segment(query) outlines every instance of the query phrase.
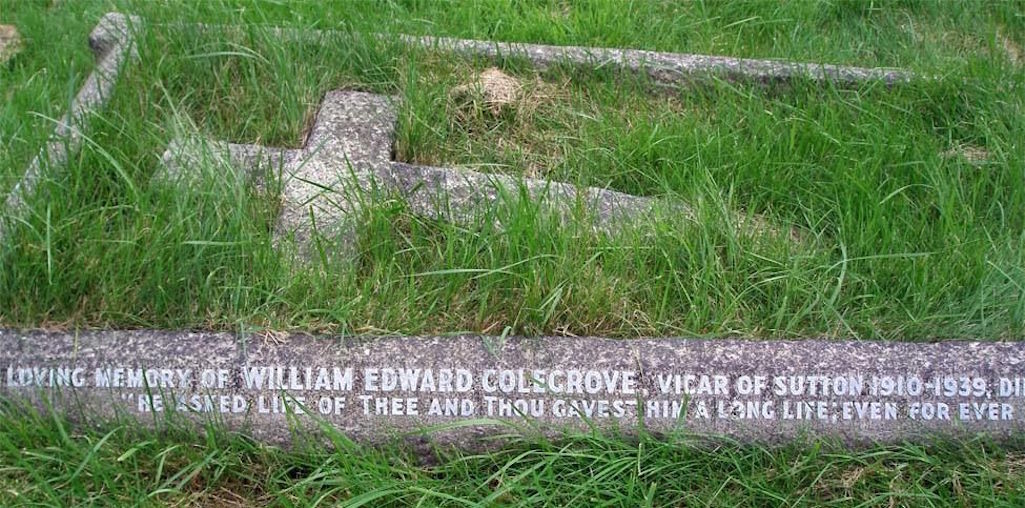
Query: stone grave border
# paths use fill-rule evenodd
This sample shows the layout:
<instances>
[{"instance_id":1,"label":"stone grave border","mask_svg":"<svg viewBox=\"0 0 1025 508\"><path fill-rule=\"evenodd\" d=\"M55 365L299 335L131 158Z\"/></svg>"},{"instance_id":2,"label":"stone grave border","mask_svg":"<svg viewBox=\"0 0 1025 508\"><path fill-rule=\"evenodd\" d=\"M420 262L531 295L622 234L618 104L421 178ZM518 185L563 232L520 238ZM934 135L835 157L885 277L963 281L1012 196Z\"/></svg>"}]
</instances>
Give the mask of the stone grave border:
<instances>
[{"instance_id":1,"label":"stone grave border","mask_svg":"<svg viewBox=\"0 0 1025 508\"><path fill-rule=\"evenodd\" d=\"M300 423L300 428L316 430L322 422L359 441L378 442L394 434L464 447L487 446L496 435L510 435L512 428L549 434L600 429L637 431L641 424L649 431L667 433L682 429L692 434L774 444L804 437L834 439L850 445L959 438L982 434L999 439L1018 439L1025 426L1025 342L946 341L931 343L808 340L800 341L664 338L620 340L560 337L319 337L292 335L275 339L220 333L151 330L123 331L49 332L0 329L0 399L62 410L71 418L91 422L127 413L145 424L160 424L155 412L168 413L167 399L154 400L153 396L183 397L181 414L198 423L212 420L271 443L286 444L293 438L288 399L276 395L315 396L321 421ZM698 75L721 74L731 79L784 80L803 73L813 79L850 83L868 79L894 84L909 81L911 74L891 71L665 54L627 50L600 50L464 41L441 38L412 38L406 43L449 47L452 51L494 57L522 49L542 66L567 59L574 64L605 62L630 71L646 72L661 83L682 83ZM358 370L351 379L328 372L323 388L315 368L468 369L480 382L461 392L479 408L498 395L549 401L549 411L532 415L534 405L506 401L514 411L497 416L475 413L472 420L437 418L410 412L407 400L425 390L398 389L379 406L376 387L368 400L360 397L345 379L361 382L365 398L367 381L382 372ZM114 84L113 78L92 77L56 134L69 138L62 145L49 144L37 159L59 164L68 156L58 148L81 145L80 118L103 103ZM304 152L220 143L230 158L256 164L293 162ZM134 50L131 37L112 37L98 35L103 68L116 71ZM355 166L387 164L429 181L452 176L445 170L381 160L380 153L365 153ZM258 366L283 369L274 387L244 393L243 369ZM606 415L652 395L654 389L665 395L650 417L617 419ZM572 404L555 386L570 386L569 370L598 372L592 387L584 374L578 374L573 414L552 414L557 399L563 412ZM794 395L793 406L769 405L775 376L785 376L783 395ZM743 395L740 406L727 405L722 419L713 396ZM348 149L375 151L336 133L333 141ZM30 192L42 162L35 162L19 192ZM112 13L103 18L112 27L127 27L129 17ZM710 395L707 419L688 405ZM804 383L822 383L814 395L792 393ZM787 375L829 378L796 383ZM868 382L853 389L855 375L865 375ZM673 404L682 403L687 421L682 421ZM344 397L351 414L340 412L339 397ZM503 389L501 369L511 372ZM374 104L382 96L369 96L366 103ZM767 416L770 410L793 418ZM261 413L260 399L271 409ZM387 122L373 124L387 132ZM326 413L321 403L329 393ZM703 388L701 375L710 376Z\"/></svg>"},{"instance_id":2,"label":"stone grave border","mask_svg":"<svg viewBox=\"0 0 1025 508\"><path fill-rule=\"evenodd\" d=\"M658 338L620 340L583 337L494 337L476 335L393 337L282 335L271 339L258 335L150 330L49 332L0 329L0 402L25 403L46 411L54 409L78 424L101 426L122 416L155 427L178 415L183 423L213 423L272 444L289 445L294 439L334 429L356 441L373 444L398 439L480 449L499 444L503 436L540 434L555 438L581 432L680 434L714 441L723 439L776 445L797 440L834 442L855 448L880 443L926 442L983 435L998 440L1018 440L1025 429L1025 342L944 341L933 343L863 341Z\"/></svg>"},{"instance_id":3,"label":"stone grave border","mask_svg":"<svg viewBox=\"0 0 1025 508\"><path fill-rule=\"evenodd\" d=\"M83 142L83 129L90 116L103 107L110 98L126 62L138 58L135 30L142 24L139 17L110 12L103 15L89 35L89 45L96 61L95 68L86 79L69 106L68 110L59 121L44 148L34 157L21 178L6 196L4 207L5 215L14 216L24 211L26 200L35 191L44 171L64 165L70 154L79 151ZM5 237L6 220L0 220L0 241Z\"/></svg>"},{"instance_id":4,"label":"stone grave border","mask_svg":"<svg viewBox=\"0 0 1025 508\"><path fill-rule=\"evenodd\" d=\"M505 57L521 57L529 60L536 69L543 70L553 65L562 64L591 68L609 68L647 76L657 83L665 85L686 85L703 78L717 76L730 80L769 83L805 78L818 83L832 83L842 86L855 86L862 83L879 81L888 86L910 83L923 77L905 69L880 67L865 67L773 59L759 59L700 54L668 52L622 48L553 45L403 34L373 33L372 36L384 41L396 40L408 46L440 51L460 56L493 60ZM237 32L241 30L266 30L277 37L298 42L315 42L326 39L354 36L351 32L327 29L302 29L271 26L246 26L194 23L171 23L157 26L171 26L215 32Z\"/></svg>"}]
</instances>

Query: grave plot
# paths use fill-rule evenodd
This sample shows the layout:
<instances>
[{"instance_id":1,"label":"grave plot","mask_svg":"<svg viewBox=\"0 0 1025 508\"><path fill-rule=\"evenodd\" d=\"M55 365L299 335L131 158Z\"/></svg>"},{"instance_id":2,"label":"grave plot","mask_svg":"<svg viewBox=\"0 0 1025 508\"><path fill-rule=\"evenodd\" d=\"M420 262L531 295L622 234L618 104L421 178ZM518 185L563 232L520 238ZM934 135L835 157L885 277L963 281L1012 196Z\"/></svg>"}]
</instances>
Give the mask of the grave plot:
<instances>
[{"instance_id":1,"label":"grave plot","mask_svg":"<svg viewBox=\"0 0 1025 508\"><path fill-rule=\"evenodd\" d=\"M350 229L339 225L362 198L353 194L379 188L398 194L416 214L473 225L498 200L514 201L522 195L555 210L563 219L569 218L573 209L582 207L597 230L608 232L628 221L639 225L652 220L657 201L596 187L578 188L563 182L530 178L520 180L463 170L405 164L391 161L397 98L334 89L325 95L303 148L295 151L263 146L218 143L212 146L200 140L175 141L162 158L172 174L157 173L157 182L188 183L204 164L219 160L241 168L262 181L276 168L283 179L282 216L275 229L277 237L287 236L295 239L301 252L310 252L311 233L317 230L330 236L353 235ZM801 78L818 84L850 86L873 81L889 86L917 79L906 71L599 48L564 47L441 38L401 36L398 40L411 46L426 48L444 54L482 58L524 58L537 70L559 65L614 69L646 76L663 85L687 85L718 77L742 82L781 83ZM516 98L520 84L494 68L483 76L494 76L492 82L463 85L452 90L478 98L494 115ZM316 44L331 39L347 39L346 34L314 31L270 30L277 37ZM761 218L735 214L730 218L749 234L767 233L788 236ZM694 213L686 203L668 203L668 215L679 221L694 221ZM231 33L230 27L192 26L193 30ZM800 234L794 229L787 234L796 239Z\"/></svg>"},{"instance_id":2,"label":"grave plot","mask_svg":"<svg viewBox=\"0 0 1025 508\"><path fill-rule=\"evenodd\" d=\"M195 51L165 65L178 74L194 72L220 91L153 80L165 103L165 130L141 150L154 166L147 193L125 179L139 209L149 200L162 215L144 215L136 232L172 236L176 254L148 258L169 268L150 289L155 295L202 286L186 313L194 323L215 306L201 298L220 294L241 307L236 323L275 314L243 314L255 307L303 317L284 326L296 332L324 331L301 320L320 314L344 333L236 333L102 330L78 334L4 330L0 335L1 389L20 402L55 405L78 419L127 415L158 423L177 414L196 421L214 420L273 443L288 443L296 428L334 430L371 443L403 435L474 447L511 428L548 435L593 428L725 436L772 443L807 436L856 444L977 435L1009 439L1021 431L1025 389L1017 367L1025 358L1022 345L972 341L917 344L843 340L770 340L779 335L850 337L909 311L901 292L928 286L939 303L959 296L950 283L923 285L932 276L951 275L931 250L951 241L937 232L995 235L994 225L1021 227L998 211L1021 200L1021 190L1000 187L1022 177L1004 165L968 184L935 168L967 177L988 163L959 160L942 149L974 140L964 121L976 114L1017 126L1018 116L997 106L960 109L961 82L883 71L620 51L500 46L470 41L402 39L390 43L373 34L334 42L322 33L273 47L273 59L241 43L189 41ZM943 261L988 265L1005 283L988 286L980 311L1000 316L995 331L1015 333L1017 306L998 297L1016 294L1011 241L966 261L959 251ZM276 248L292 240L306 254L324 238L350 243L345 262L295 271ZM606 321L631 326L627 340L577 336L576 329L605 331ZM675 338L699 333L731 334L733 321L763 341ZM516 56L494 62L498 48L520 51L554 75L516 66ZM191 278L174 272L183 252L201 260ZM220 131L245 130L253 113L271 113L251 127L265 135L236 137ZM621 68L608 75L579 69L595 60ZM789 222L799 222L815 249L791 238ZM521 222L546 206L556 213L552 222ZM249 200L273 203L255 226ZM412 71L359 64L407 59ZM501 265L478 268L474 261L499 250ZM488 61L450 62L452 51L488 57ZM137 237L109 242L148 252ZM691 84L700 73L709 76L700 86L664 89L665 84ZM725 177L744 199L723 199ZM252 249L272 260L251 271ZM470 334L460 331L464 314L477 316ZM361 311L384 309L357 329ZM516 164L549 152L548 164ZM504 206L522 215L511 220L493 211ZM331 80L335 51L347 56ZM225 224L251 228L234 239ZM380 249L390 235L402 239L396 248ZM534 86L532 103L519 95L523 86ZM1008 148L1006 135L995 135L992 146ZM533 312L538 334L520 319ZM662 70L649 73L641 63L650 59ZM978 216L953 215L957 204ZM143 102L129 96L121 112ZM452 277L446 285L431 285L434 277ZM559 86L579 95L557 98ZM395 271L377 279L382 264ZM415 333L387 333L386 325Z\"/></svg>"},{"instance_id":3,"label":"grave plot","mask_svg":"<svg viewBox=\"0 0 1025 508\"><path fill-rule=\"evenodd\" d=\"M520 56L464 60L442 50L410 51L409 45L371 34L284 42L278 33L226 34L155 27L147 67L128 74L128 89L97 129L97 144L72 163L73 174L103 182L97 189L81 185L76 198L47 202L53 213L23 225L8 296L14 322L31 322L37 300L60 321L81 315L89 323L119 323L117 316L148 326L225 327L237 323L325 332L440 333L453 330L622 337L737 333L759 337L1002 337L1015 319L1016 250L1008 232L1018 226L1004 210L1016 204L1013 137L1017 116L984 81L929 79L892 84L885 78L836 88L816 80L791 79L786 84L710 79L700 86L667 88L635 73L555 64L538 73ZM345 89L385 104L391 133L370 163L337 160L351 148L306 139L316 124L318 136L345 122L316 122L321 107L344 108ZM288 160L238 161L250 180L273 176L267 185L220 185L216 168L186 192L149 184L167 178L160 154L194 135L211 140L201 152L282 154ZM356 241L355 263L291 278L274 248L283 236L307 234L315 225L330 237ZM503 106L475 88L496 72L516 82L521 95ZM381 190L355 211L335 179L352 179L350 188ZM638 211L629 229L596 236L629 211ZM538 201L557 207L554 221L532 208ZM202 165L184 165L175 178L184 182ZM51 296L38 300L25 293L26 287L41 288ZM335 214L357 226L334 232ZM466 219L498 208L494 221ZM455 201L437 191L459 184ZM324 222L310 221L310 205L323 215ZM196 294L189 304L166 295ZM636 234L635 222L655 230ZM936 299L908 299L928 292Z\"/></svg>"},{"instance_id":4,"label":"grave plot","mask_svg":"<svg viewBox=\"0 0 1025 508\"><path fill-rule=\"evenodd\" d=\"M565 220L572 220L575 207L582 206L597 230L609 232L626 222L641 224L645 218L652 221L657 203L651 199L593 187L579 189L566 183L528 178L522 179L458 169L414 165L391 160L396 111L395 98L359 92L331 91L325 96L304 147L298 150L269 148L255 145L205 144L201 141L176 141L162 157L171 170L157 175L158 182L178 183L187 190L208 157L242 168L258 180L265 179L278 169L284 182L282 215L276 228L276 236L294 239L303 251L309 251L314 231L330 236L352 233L338 226L359 202L369 198L352 196L361 191L368 196L376 187L398 194L414 213L432 218L454 221L471 227L487 215L489 208L503 200L514 201L522 196L552 208ZM683 203L668 207L676 220L694 221L693 211ZM765 230L769 227L756 218L754 227ZM743 223L749 219L739 214L735 220Z\"/></svg>"},{"instance_id":5,"label":"grave plot","mask_svg":"<svg viewBox=\"0 0 1025 508\"><path fill-rule=\"evenodd\" d=\"M89 121L83 144L59 172L44 175L26 213L7 231L0 255L0 505L99 503L209 505L578 505L583 503L634 506L825 504L1021 504L1021 468L1024 257L1022 140L1025 78L1011 49L1025 37L1015 6L970 4L748 3L382 2L369 7L246 2L234 9L225 3L140 3L139 65L125 65L109 103ZM15 89L4 81L60 47L38 27L75 11L99 20L101 1L25 4L0 1L0 21L23 27L27 46L0 73L0 92ZM783 80L757 77L769 57L772 69L823 69L790 61L913 69L912 80L829 81L839 70ZM695 58L685 72L650 73L634 66L637 50L580 49L588 44L742 56ZM223 33L184 30L178 21L342 28L342 37L252 26ZM576 61L535 66L502 41L537 41ZM18 175L45 142L39 140L16 154ZM40 74L35 79L66 86L69 100L81 81ZM316 251L296 264L286 247L294 240ZM751 79L715 69L725 61L756 71ZM380 32L474 38L400 40ZM35 109L15 105L6 109L29 118Z\"/></svg>"}]
</instances>

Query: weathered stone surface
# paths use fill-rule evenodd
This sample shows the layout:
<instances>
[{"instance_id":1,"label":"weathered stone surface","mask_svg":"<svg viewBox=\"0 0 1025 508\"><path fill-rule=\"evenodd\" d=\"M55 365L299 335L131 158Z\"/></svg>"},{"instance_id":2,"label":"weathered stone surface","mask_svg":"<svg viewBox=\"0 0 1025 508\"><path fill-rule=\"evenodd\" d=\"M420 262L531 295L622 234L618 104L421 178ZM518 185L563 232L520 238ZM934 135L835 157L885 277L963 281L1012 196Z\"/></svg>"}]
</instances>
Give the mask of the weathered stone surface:
<instances>
[{"instance_id":1,"label":"weathered stone surface","mask_svg":"<svg viewBox=\"0 0 1025 508\"><path fill-rule=\"evenodd\" d=\"M276 242L291 236L303 252L308 250L315 231L329 237L343 234L349 224L349 216L359 204L357 192L370 188L375 177L386 173L390 162L396 115L394 98L362 92L331 91L326 94L312 129L302 149L293 150L195 140L174 141L162 157L168 171L155 177L160 181L172 181L182 184L196 178L204 164L223 161L248 172L251 178L259 183L269 169L282 178L282 212L276 228Z\"/></svg>"},{"instance_id":2,"label":"weathered stone surface","mask_svg":"<svg viewBox=\"0 0 1025 508\"><path fill-rule=\"evenodd\" d=\"M215 420L271 443L289 443L293 427L330 426L357 440L372 442L437 426L449 427L430 436L439 442L475 447L485 444L480 438L521 428L550 434L596 427L633 432L640 424L657 433L682 431L762 442L779 442L803 436L833 438L854 444L987 434L1000 439L1020 434L1025 424L1025 343L942 342L925 344L858 341L761 341L673 339L613 340L594 338L506 338L472 336L384 338L290 336L276 341L227 334L156 331L108 331L57 333L0 330L0 397L37 403L47 400L75 420L88 422L126 414L148 424L162 421L170 411L200 422Z\"/></svg>"},{"instance_id":3,"label":"weathered stone surface","mask_svg":"<svg viewBox=\"0 0 1025 508\"><path fill-rule=\"evenodd\" d=\"M589 213L597 231L613 231L618 225L654 213L658 203L654 199L593 187L578 188L567 183L529 178L516 178L499 174L490 174L462 169L419 166L396 162L391 165L391 171L381 178L388 188L397 190L406 200L412 210L420 215L466 224L485 211L489 205L498 202L514 202L524 194L552 209L564 219L571 217L575 207L580 203ZM693 214L689 206L676 202L674 210L682 220L693 220Z\"/></svg>"},{"instance_id":4,"label":"weathered stone surface","mask_svg":"<svg viewBox=\"0 0 1025 508\"><path fill-rule=\"evenodd\" d=\"M105 104L112 92L125 61L136 56L133 29L139 25L139 19L118 13L106 13L90 34L89 43L96 58L96 68L87 78L73 100L68 110L57 125L46 146L32 161L21 178L6 197L4 210L11 215L20 212L24 206L25 199L35 190L44 169L63 165L67 160L68 154L78 150L83 142L81 128L90 115ZM4 237L5 221L0 221L0 240Z\"/></svg>"}]
</instances>

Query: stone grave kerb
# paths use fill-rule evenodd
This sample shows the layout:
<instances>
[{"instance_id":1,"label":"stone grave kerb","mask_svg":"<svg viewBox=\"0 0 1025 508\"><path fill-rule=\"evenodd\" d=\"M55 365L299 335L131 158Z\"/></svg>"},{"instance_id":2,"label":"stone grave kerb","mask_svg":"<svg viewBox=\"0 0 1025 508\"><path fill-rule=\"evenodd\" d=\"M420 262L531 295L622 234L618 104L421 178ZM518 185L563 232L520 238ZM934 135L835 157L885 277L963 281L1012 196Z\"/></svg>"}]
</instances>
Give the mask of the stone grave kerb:
<instances>
[{"instance_id":1,"label":"stone grave kerb","mask_svg":"<svg viewBox=\"0 0 1025 508\"><path fill-rule=\"evenodd\" d=\"M62 117L55 122L54 129L46 143L32 160L20 178L4 198L0 226L0 242L6 237L12 218L27 211L27 201L34 193L47 172L65 165L71 155L81 147L85 139L83 131L89 118L105 105L111 96L121 73L128 62L139 58L136 44L137 32L143 26L140 18L115 12L110 12L103 15L89 35L88 42L95 59L95 68L86 78Z\"/></svg>"}]
</instances>

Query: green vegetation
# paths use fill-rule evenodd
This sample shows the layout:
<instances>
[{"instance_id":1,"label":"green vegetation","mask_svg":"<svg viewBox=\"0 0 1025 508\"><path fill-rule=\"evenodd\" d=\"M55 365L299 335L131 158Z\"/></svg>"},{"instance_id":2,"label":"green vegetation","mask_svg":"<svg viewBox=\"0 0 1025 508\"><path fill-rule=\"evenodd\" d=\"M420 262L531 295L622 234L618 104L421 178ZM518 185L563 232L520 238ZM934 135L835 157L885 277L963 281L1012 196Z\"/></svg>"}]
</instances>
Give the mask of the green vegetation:
<instances>
[{"instance_id":1,"label":"green vegetation","mask_svg":"<svg viewBox=\"0 0 1025 508\"><path fill-rule=\"evenodd\" d=\"M435 451L426 461L400 447L369 448L356 446L337 435L333 436L334 452L314 444L287 451L262 447L245 439L213 430L202 436L181 430L158 434L120 426L103 433L76 434L57 418L24 416L0 418L0 505L216 506L774 506L1019 506L1025 498L1025 457L1018 447L977 441L884 447L854 452L833 444L799 444L770 448L724 443L711 446L683 436L664 438L643 435L636 439L580 435L556 442L531 438L514 440L500 451L480 454Z\"/></svg>"},{"instance_id":2,"label":"green vegetation","mask_svg":"<svg viewBox=\"0 0 1025 508\"><path fill-rule=\"evenodd\" d=\"M1025 98L1025 7L1022 3L870 2L474 2L395 1L342 4L213 1L180 3L91 0L59 2L0 0L0 23L16 24L26 40L25 50L0 69L0 189L9 190L44 141L92 65L85 38L99 16L111 9L138 14L148 23L139 44L142 63L128 67L109 106L90 122L86 147L47 179L0 247L0 325L34 327L152 327L404 334L468 332L540 335L818 337L913 340L944 338L1015 339L1025 335ZM275 451L215 432L207 437L130 432L71 434L57 421L0 412L0 502L39 502L304 505L314 502L458 504L457 498L485 504L819 504L989 504L1022 492L1019 449L974 442L847 452L811 446L764 448L728 444L709 449L690 442L579 437L556 443L518 440L496 454L451 456L442 466L416 465L403 450ZM185 193L150 183L167 142L185 134L278 146L299 146L324 91L347 86L401 98L396 154L402 160L542 177L692 203L697 218L662 217L651 232L629 231L617 237L594 236L585 225L560 226L529 205L496 209L501 224L467 228L417 217L391 195L374 195L360 218L356 259L328 256L309 267L293 267L270 244L279 197L272 191L242 185L215 166L204 184ZM890 89L871 83L849 90L798 81L783 87L709 80L672 90L606 70L557 68L538 73L520 61L464 61L399 46L374 32L634 48L913 69L928 79ZM520 97L496 112L453 92L492 64L521 83ZM314 44L276 36L261 25L339 30L349 35ZM761 217L781 233L745 234L731 212ZM199 31L178 22L245 25L241 30Z\"/></svg>"},{"instance_id":3,"label":"green vegetation","mask_svg":"<svg viewBox=\"0 0 1025 508\"><path fill-rule=\"evenodd\" d=\"M19 326L184 327L393 333L504 332L527 334L675 335L779 337L825 336L914 340L942 337L1020 337L1025 329L1023 222L1025 175L1022 171L1022 71L1012 50L1020 46L1022 20L1013 6L938 8L924 4L858 9L859 4L794 4L793 12L767 4L667 6L642 2L622 12L611 4L463 5L440 8L433 3L307 12L261 4L120 5L150 21L139 48L143 63L128 68L108 109L92 121L87 146L64 171L54 173L4 246L0 278L0 322ZM196 132L216 139L298 147L325 90L346 87L369 89L402 98L396 156L404 160L537 176L693 203L698 220L665 217L651 234L629 232L616 239L590 235L585 227L557 227L528 205L495 211L505 228L468 229L415 217L390 196L369 197L356 261L332 258L298 274L272 249L269 232L277 210L277 195L237 185L217 170L202 189L186 194L149 183L168 140ZM406 48L367 34L392 30L547 42L628 46L873 65L903 65L935 77L890 90L876 83L846 90L799 82L781 88L710 80L683 89L666 89L615 72L557 68L539 74L515 59L498 64L521 84L520 98L496 112L452 93L491 63L462 61ZM4 70L8 102L3 121L5 182L18 176L60 112L51 102L78 80L88 23L68 21L66 36L47 39L55 21L81 9L93 16L119 6L100 3L59 6L15 3L3 10L6 19L24 26L29 48ZM303 42L257 28L200 31L177 23L201 19L211 23L325 27L353 33L324 42ZM763 217L779 231L794 230L802 240L793 244L784 234L744 235L731 212ZM659 29L668 19L702 28L676 38ZM614 30L649 24L630 43ZM863 49L854 59L839 41L857 39ZM617 27L598 39L595 22ZM67 48L74 48L70 62L52 61ZM721 46L730 26L735 28L733 46ZM933 46L915 41L932 37L949 42Z\"/></svg>"}]
</instances>

